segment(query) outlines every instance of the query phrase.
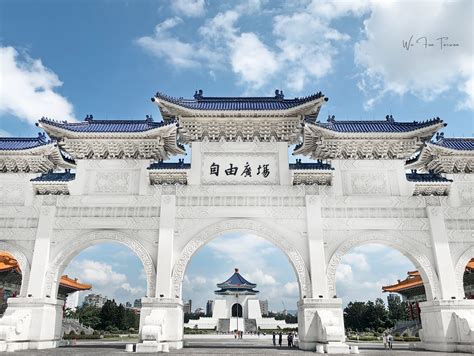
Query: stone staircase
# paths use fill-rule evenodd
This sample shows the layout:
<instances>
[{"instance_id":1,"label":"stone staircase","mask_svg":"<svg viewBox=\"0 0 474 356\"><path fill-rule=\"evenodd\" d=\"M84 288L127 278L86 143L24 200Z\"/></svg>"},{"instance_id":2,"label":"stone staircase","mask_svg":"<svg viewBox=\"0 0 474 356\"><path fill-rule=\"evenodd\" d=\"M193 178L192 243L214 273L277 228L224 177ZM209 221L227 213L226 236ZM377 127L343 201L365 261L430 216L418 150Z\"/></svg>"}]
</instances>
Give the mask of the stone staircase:
<instances>
[{"instance_id":1,"label":"stone staircase","mask_svg":"<svg viewBox=\"0 0 474 356\"><path fill-rule=\"evenodd\" d=\"M71 331L78 335L83 331L85 335L90 335L95 331L91 328L84 325L80 323L78 319L67 318L63 318L62 325L62 335L67 334L68 336Z\"/></svg>"},{"instance_id":2,"label":"stone staircase","mask_svg":"<svg viewBox=\"0 0 474 356\"><path fill-rule=\"evenodd\" d=\"M250 332L256 332L257 330L257 326L256 319L245 319L244 322L244 328L245 332L249 333Z\"/></svg>"},{"instance_id":3,"label":"stone staircase","mask_svg":"<svg viewBox=\"0 0 474 356\"><path fill-rule=\"evenodd\" d=\"M220 319L218 320L217 331L220 332L224 332L226 333L230 331L230 319Z\"/></svg>"}]
</instances>

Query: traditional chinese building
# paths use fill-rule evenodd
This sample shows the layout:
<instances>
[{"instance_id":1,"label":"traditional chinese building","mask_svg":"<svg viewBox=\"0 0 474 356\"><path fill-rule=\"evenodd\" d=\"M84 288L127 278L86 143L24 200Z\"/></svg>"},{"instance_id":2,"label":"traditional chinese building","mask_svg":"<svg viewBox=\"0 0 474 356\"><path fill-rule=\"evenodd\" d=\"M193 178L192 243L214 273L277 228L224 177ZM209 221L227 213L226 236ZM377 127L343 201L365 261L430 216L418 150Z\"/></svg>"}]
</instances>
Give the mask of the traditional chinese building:
<instances>
[{"instance_id":1,"label":"traditional chinese building","mask_svg":"<svg viewBox=\"0 0 474 356\"><path fill-rule=\"evenodd\" d=\"M195 320L191 320L184 326L190 328L215 329L219 332L229 332L237 330L247 332L255 332L259 329L296 328L298 325L288 324L283 320L276 320L273 318L264 318L257 295L260 292L255 289L257 285L248 281L240 274L236 267L234 274L225 281L216 285L219 289L213 293L218 296L212 303L212 316Z\"/></svg>"},{"instance_id":2,"label":"traditional chinese building","mask_svg":"<svg viewBox=\"0 0 474 356\"><path fill-rule=\"evenodd\" d=\"M7 299L12 297L13 298L19 295L22 281L22 275L21 270L17 261L12 255L6 252L0 251L0 304L1 302L0 312L2 315L7 306ZM65 300L75 293L81 291L92 289L92 285L80 283L77 279L73 279L64 274L60 280L58 295L60 299Z\"/></svg>"},{"instance_id":3,"label":"traditional chinese building","mask_svg":"<svg viewBox=\"0 0 474 356\"><path fill-rule=\"evenodd\" d=\"M418 271L407 272L407 278L403 280L398 280L397 284L382 287L383 292L396 293L400 294L405 302L407 303L408 313L410 320L416 320L421 321L420 312L420 303L427 300L425 289L421 275ZM465 269L463 280L464 290L466 299L474 299L474 258L470 260Z\"/></svg>"}]
</instances>

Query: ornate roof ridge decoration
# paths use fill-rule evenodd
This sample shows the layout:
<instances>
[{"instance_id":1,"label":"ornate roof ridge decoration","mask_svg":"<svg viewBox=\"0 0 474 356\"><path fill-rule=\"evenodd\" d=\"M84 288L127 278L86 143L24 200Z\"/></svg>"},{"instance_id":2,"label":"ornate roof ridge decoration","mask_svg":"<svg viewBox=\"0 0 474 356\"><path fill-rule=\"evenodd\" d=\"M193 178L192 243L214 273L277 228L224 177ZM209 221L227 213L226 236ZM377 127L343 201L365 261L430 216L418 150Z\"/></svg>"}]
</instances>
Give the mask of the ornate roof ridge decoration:
<instances>
[{"instance_id":1,"label":"ornate roof ridge decoration","mask_svg":"<svg viewBox=\"0 0 474 356\"><path fill-rule=\"evenodd\" d=\"M181 108L186 112L197 111L254 111L283 111L303 106L304 104L311 103L318 101L328 101L320 91L302 98L296 97L292 99L285 99L283 91L275 90L275 96L269 97L204 97L202 89L195 92L193 99L186 99L182 97L173 97L160 92L157 92L151 100L159 105L160 109L168 103ZM162 115L167 118L172 118L166 110ZM313 114L317 113L315 108Z\"/></svg>"},{"instance_id":2,"label":"ornate roof ridge decoration","mask_svg":"<svg viewBox=\"0 0 474 356\"><path fill-rule=\"evenodd\" d=\"M165 185L169 184L178 185L187 185L188 172L192 166L188 163L184 163L184 159L179 159L178 162L165 162L161 161L153 163L148 167L150 183L153 184L160 184Z\"/></svg>"},{"instance_id":3,"label":"ornate roof ridge decoration","mask_svg":"<svg viewBox=\"0 0 474 356\"><path fill-rule=\"evenodd\" d=\"M432 171L436 173L454 174L459 173L470 173L474 172L474 137L460 138L458 137L446 138L442 132L437 134L435 139L425 143L422 147L417 156L407 160L406 165L407 169L418 169L421 171Z\"/></svg>"},{"instance_id":4,"label":"ornate roof ridge decoration","mask_svg":"<svg viewBox=\"0 0 474 356\"><path fill-rule=\"evenodd\" d=\"M150 166L146 169L151 170L158 170L183 169L190 169L192 164L188 163L184 163L184 159L179 159L178 162L164 162L162 161L151 163Z\"/></svg>"},{"instance_id":5,"label":"ornate roof ridge decoration","mask_svg":"<svg viewBox=\"0 0 474 356\"><path fill-rule=\"evenodd\" d=\"M292 170L334 170L330 163L324 162L324 161L320 159L316 160L316 162L304 162L303 163L301 159L296 159L296 163L290 163L289 165L289 169Z\"/></svg>"},{"instance_id":6,"label":"ornate roof ridge decoration","mask_svg":"<svg viewBox=\"0 0 474 356\"><path fill-rule=\"evenodd\" d=\"M453 180L445 178L440 174L433 171L429 171L428 173L419 173L413 169L410 173L406 173L407 181L413 183L413 191L412 195L417 196L417 195L428 196L447 196L449 192L449 189Z\"/></svg>"},{"instance_id":7,"label":"ornate roof ridge decoration","mask_svg":"<svg viewBox=\"0 0 474 356\"><path fill-rule=\"evenodd\" d=\"M57 168L75 168L75 162L59 148L56 142L46 139L46 135L40 132L37 137L0 137L0 172L13 172L42 173L47 172Z\"/></svg>"},{"instance_id":8,"label":"ornate roof ridge decoration","mask_svg":"<svg viewBox=\"0 0 474 356\"><path fill-rule=\"evenodd\" d=\"M446 125L439 117L421 122L397 122L392 115L387 115L385 120L336 121L335 116L329 116L326 123L306 121L303 134L303 141L295 147L293 154L301 154L320 159L401 159L405 160L420 148L424 142L430 139L435 132Z\"/></svg>"},{"instance_id":9,"label":"ornate roof ridge decoration","mask_svg":"<svg viewBox=\"0 0 474 356\"><path fill-rule=\"evenodd\" d=\"M331 165L331 164L319 159L315 162L307 162L303 163L300 159L296 159L296 163L289 164L290 174L290 178L293 185L331 185L334 168Z\"/></svg>"},{"instance_id":10,"label":"ornate roof ridge decoration","mask_svg":"<svg viewBox=\"0 0 474 356\"><path fill-rule=\"evenodd\" d=\"M38 195L69 195L69 182L75 180L75 173L71 173L68 168L65 172L52 172L44 173L37 177L30 180L32 183L35 190Z\"/></svg>"},{"instance_id":11,"label":"ornate roof ridge decoration","mask_svg":"<svg viewBox=\"0 0 474 356\"><path fill-rule=\"evenodd\" d=\"M320 92L301 98L285 99L282 91L276 89L275 96L269 97L205 97L201 89L194 94L194 99L177 98L158 92L152 99L158 106L165 121L176 119L179 125L179 137L181 142L186 143L207 140L211 142L222 141L232 142L240 140L246 142L260 141L269 142L273 140L292 143L298 143L305 120L316 120L322 105L328 99Z\"/></svg>"},{"instance_id":12,"label":"ornate roof ridge decoration","mask_svg":"<svg viewBox=\"0 0 474 356\"><path fill-rule=\"evenodd\" d=\"M185 154L185 148L177 142L177 126L174 120L159 122L154 122L152 117L147 115L145 120L95 120L92 115L87 115L84 121L71 123L64 121L57 121L46 118L40 119L38 123L51 137L56 139L61 147L72 157L76 159L119 159L123 158L138 159L153 159L157 160L168 159L171 155Z\"/></svg>"}]
</instances>

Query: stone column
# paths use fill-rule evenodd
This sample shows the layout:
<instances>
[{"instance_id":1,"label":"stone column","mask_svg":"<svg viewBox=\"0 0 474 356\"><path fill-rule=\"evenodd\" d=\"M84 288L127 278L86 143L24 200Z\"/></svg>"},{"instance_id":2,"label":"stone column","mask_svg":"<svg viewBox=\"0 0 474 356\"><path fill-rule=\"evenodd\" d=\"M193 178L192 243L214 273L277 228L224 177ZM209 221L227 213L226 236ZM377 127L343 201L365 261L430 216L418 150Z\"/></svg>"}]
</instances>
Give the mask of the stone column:
<instances>
[{"instance_id":1,"label":"stone column","mask_svg":"<svg viewBox=\"0 0 474 356\"><path fill-rule=\"evenodd\" d=\"M455 269L452 260L442 207L438 206L428 206L427 211L430 225L431 241L434 262L439 280L439 295L432 300L420 303L422 328L420 333L424 348L429 350L449 352L456 351L473 352L474 338L474 300L463 300L464 296L460 295L456 286Z\"/></svg>"},{"instance_id":2,"label":"stone column","mask_svg":"<svg viewBox=\"0 0 474 356\"><path fill-rule=\"evenodd\" d=\"M328 288L326 274L326 264L322 224L321 207L321 198L317 195L308 195L306 198L306 211L308 247L310 264L311 286L311 297L301 299L298 303L298 331L301 349L308 350L322 349L327 353L349 353L349 347L345 343L345 334L342 305L342 300L328 295Z\"/></svg>"},{"instance_id":3,"label":"stone column","mask_svg":"<svg viewBox=\"0 0 474 356\"><path fill-rule=\"evenodd\" d=\"M0 322L0 351L12 351L24 349L39 349L57 347L61 334L62 309L64 302L46 294L45 285L45 276L49 266L51 239L56 208L51 206L43 206L40 211L30 275L27 288L27 297L19 298L9 298L8 307Z\"/></svg>"},{"instance_id":4,"label":"stone column","mask_svg":"<svg viewBox=\"0 0 474 356\"><path fill-rule=\"evenodd\" d=\"M140 342L136 346L136 352L156 352L170 348L173 349L180 349L183 345L183 305L182 300L173 294L172 285L172 277L174 238L176 203L176 198L174 194L163 192L161 200L157 263L156 294L156 298L142 298L142 304L140 316Z\"/></svg>"},{"instance_id":5,"label":"stone column","mask_svg":"<svg viewBox=\"0 0 474 356\"><path fill-rule=\"evenodd\" d=\"M161 198L160 219L158 244L157 267L156 292L156 297L161 297L170 298L172 293L171 280L172 273L174 237L176 206L176 196L173 194L163 194Z\"/></svg>"}]
</instances>

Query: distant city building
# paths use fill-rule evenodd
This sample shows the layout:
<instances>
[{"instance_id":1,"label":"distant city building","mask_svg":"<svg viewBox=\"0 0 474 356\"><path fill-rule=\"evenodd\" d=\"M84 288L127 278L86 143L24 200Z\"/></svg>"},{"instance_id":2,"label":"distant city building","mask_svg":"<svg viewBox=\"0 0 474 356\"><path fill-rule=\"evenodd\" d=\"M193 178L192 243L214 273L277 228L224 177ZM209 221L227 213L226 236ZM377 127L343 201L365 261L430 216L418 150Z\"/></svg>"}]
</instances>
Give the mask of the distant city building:
<instances>
[{"instance_id":1,"label":"distant city building","mask_svg":"<svg viewBox=\"0 0 474 356\"><path fill-rule=\"evenodd\" d=\"M126 308L131 308L132 306L131 302L129 302L127 301L125 305Z\"/></svg>"},{"instance_id":2,"label":"distant city building","mask_svg":"<svg viewBox=\"0 0 474 356\"><path fill-rule=\"evenodd\" d=\"M260 306L260 308L262 316L267 316L269 312L268 307L268 300L259 300Z\"/></svg>"},{"instance_id":3,"label":"distant city building","mask_svg":"<svg viewBox=\"0 0 474 356\"><path fill-rule=\"evenodd\" d=\"M135 299L133 305L134 308L141 308L142 305L141 300L142 299Z\"/></svg>"},{"instance_id":4,"label":"distant city building","mask_svg":"<svg viewBox=\"0 0 474 356\"><path fill-rule=\"evenodd\" d=\"M212 300L208 300L206 304L206 316L212 316L214 301Z\"/></svg>"},{"instance_id":5,"label":"distant city building","mask_svg":"<svg viewBox=\"0 0 474 356\"><path fill-rule=\"evenodd\" d=\"M186 313L190 314L192 311L192 300L187 300L189 301L185 301L183 305L183 312Z\"/></svg>"},{"instance_id":6,"label":"distant city building","mask_svg":"<svg viewBox=\"0 0 474 356\"><path fill-rule=\"evenodd\" d=\"M102 307L105 303L107 301L107 297L103 297L102 295L98 294L88 294L84 299L84 300L83 304L86 305L93 306L97 308L102 308Z\"/></svg>"},{"instance_id":7,"label":"distant city building","mask_svg":"<svg viewBox=\"0 0 474 356\"><path fill-rule=\"evenodd\" d=\"M204 309L202 307L198 307L197 309L196 307L195 314L204 314Z\"/></svg>"}]
</instances>

